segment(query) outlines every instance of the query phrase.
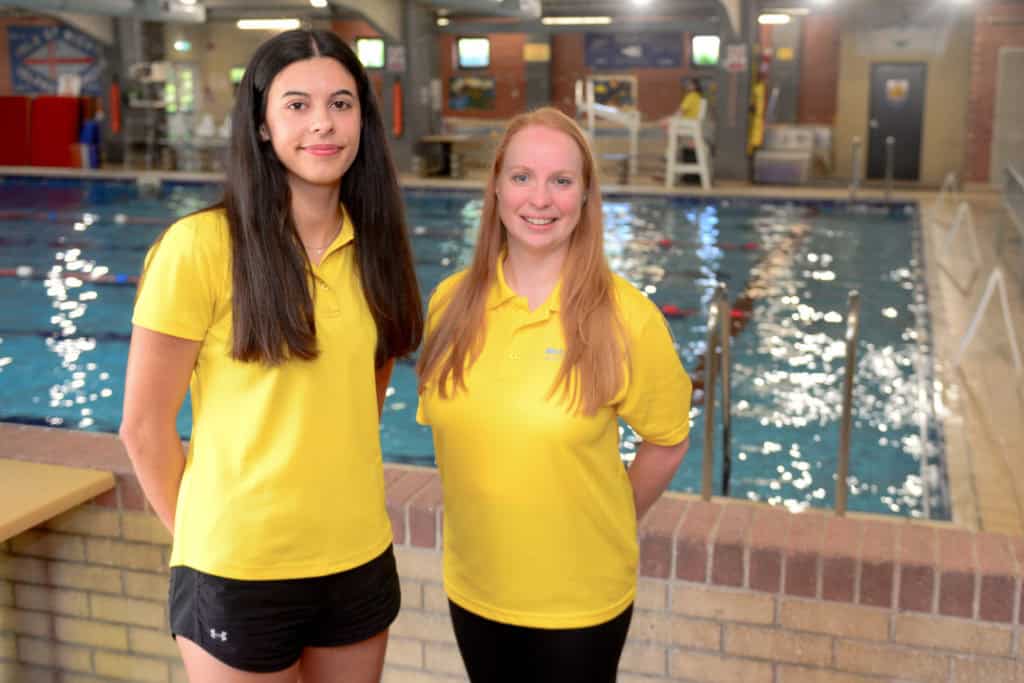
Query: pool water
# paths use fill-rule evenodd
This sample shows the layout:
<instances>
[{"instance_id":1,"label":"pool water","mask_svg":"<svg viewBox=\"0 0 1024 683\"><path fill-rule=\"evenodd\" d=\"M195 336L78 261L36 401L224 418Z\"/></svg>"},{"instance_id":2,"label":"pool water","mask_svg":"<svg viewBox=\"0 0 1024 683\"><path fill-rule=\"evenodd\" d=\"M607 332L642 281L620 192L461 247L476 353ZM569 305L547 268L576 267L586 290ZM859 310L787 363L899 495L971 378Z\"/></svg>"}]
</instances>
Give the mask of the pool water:
<instances>
[{"instance_id":1,"label":"pool water","mask_svg":"<svg viewBox=\"0 0 1024 683\"><path fill-rule=\"evenodd\" d=\"M730 495L796 508L832 505L839 435L848 290L859 289L862 298L851 446L851 510L948 519L942 437L933 411L931 344L916 209L913 205L672 198L633 195L605 198L606 249L611 265L666 311L684 365L699 385L707 330L705 310L718 281L727 283L732 313L732 472ZM166 184L149 189L132 182L0 178L0 329L0 420L113 432L119 423L134 284L146 249L169 221L216 201L220 189L208 184ZM418 275L425 299L440 280L468 263L481 207L479 192L405 191ZM380 432L386 461L433 465L430 430L415 423L416 395L412 359L398 364L389 390ZM678 491L699 491L703 442L703 406L699 390L694 404L690 451L670 487ZM621 451L628 462L636 448L635 436L624 427ZM183 438L190 433L190 416L186 405L177 422ZM721 486L721 443L716 430L716 493Z\"/></svg>"}]
</instances>

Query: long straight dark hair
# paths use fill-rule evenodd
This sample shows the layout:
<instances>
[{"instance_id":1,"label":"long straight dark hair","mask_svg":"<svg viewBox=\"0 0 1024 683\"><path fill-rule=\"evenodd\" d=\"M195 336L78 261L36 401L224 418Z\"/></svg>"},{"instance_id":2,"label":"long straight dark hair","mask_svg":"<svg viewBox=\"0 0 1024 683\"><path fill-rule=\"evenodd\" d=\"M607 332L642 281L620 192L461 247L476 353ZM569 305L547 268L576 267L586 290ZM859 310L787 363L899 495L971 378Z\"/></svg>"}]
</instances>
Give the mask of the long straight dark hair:
<instances>
[{"instance_id":1,"label":"long straight dark hair","mask_svg":"<svg viewBox=\"0 0 1024 683\"><path fill-rule=\"evenodd\" d=\"M355 247L361 285L377 328L376 366L380 367L387 359L408 355L421 343L423 315L400 191L378 106L366 73L356 54L335 34L320 30L285 31L263 43L252 56L240 84L232 116L232 129L223 199L218 206L225 209L230 226L233 300L232 356L239 360L276 365L289 358L312 359L318 355L312 294L308 285L313 271L298 236L291 210L291 194L285 167L277 157L270 142L262 139L258 131L264 122L269 88L278 73L293 62L318 57L334 58L352 75L357 85L361 117L360 143L355 159L341 180L340 199L355 229Z\"/></svg>"}]
</instances>

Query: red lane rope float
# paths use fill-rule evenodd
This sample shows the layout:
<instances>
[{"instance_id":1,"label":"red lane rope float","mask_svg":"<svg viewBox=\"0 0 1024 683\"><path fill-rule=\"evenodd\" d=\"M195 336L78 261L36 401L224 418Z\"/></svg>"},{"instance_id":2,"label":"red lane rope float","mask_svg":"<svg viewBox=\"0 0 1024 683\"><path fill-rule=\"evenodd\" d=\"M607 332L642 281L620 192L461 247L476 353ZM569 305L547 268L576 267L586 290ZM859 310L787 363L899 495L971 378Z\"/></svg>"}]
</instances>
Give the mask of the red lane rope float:
<instances>
[{"instance_id":1,"label":"red lane rope float","mask_svg":"<svg viewBox=\"0 0 1024 683\"><path fill-rule=\"evenodd\" d=\"M665 304L660 307L660 309L665 316L669 318L684 318L689 317L697 313L696 309L688 308L681 308L673 304Z\"/></svg>"},{"instance_id":2,"label":"red lane rope float","mask_svg":"<svg viewBox=\"0 0 1024 683\"><path fill-rule=\"evenodd\" d=\"M682 308L674 304L665 304L659 307L663 314L669 318L685 318L690 317L698 313L697 309L689 308ZM734 308L729 313L731 319L738 320L747 320L750 316L750 311Z\"/></svg>"},{"instance_id":3,"label":"red lane rope float","mask_svg":"<svg viewBox=\"0 0 1024 683\"><path fill-rule=\"evenodd\" d=\"M55 279L63 281L76 280L84 284L90 283L120 285L133 285L138 283L140 276L121 274L107 274L99 276L94 276L84 273L80 275L72 274L52 275L46 272L38 272L27 266L20 266L16 268L0 268L0 278L14 278L36 280L51 280Z\"/></svg>"},{"instance_id":4,"label":"red lane rope float","mask_svg":"<svg viewBox=\"0 0 1024 683\"><path fill-rule=\"evenodd\" d=\"M734 243L728 242L724 242L713 245L723 250L730 251L738 250L753 251L759 249L759 244L755 242ZM675 241L669 238L662 238L655 241L656 245L664 249L669 249L675 246Z\"/></svg>"}]
</instances>

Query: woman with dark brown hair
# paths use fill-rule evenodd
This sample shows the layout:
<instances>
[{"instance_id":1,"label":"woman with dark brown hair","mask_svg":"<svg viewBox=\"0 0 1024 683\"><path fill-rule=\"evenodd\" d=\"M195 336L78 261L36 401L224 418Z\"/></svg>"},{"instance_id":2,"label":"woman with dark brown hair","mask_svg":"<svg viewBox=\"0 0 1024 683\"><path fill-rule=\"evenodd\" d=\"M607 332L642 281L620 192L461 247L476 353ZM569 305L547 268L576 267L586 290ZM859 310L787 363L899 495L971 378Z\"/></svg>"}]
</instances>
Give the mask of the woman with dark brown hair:
<instances>
[{"instance_id":1,"label":"woman with dark brown hair","mask_svg":"<svg viewBox=\"0 0 1024 683\"><path fill-rule=\"evenodd\" d=\"M602 201L592 154L579 126L559 111L546 108L514 118L500 143L486 189L478 242L471 267L441 283L431 299L425 344L418 363L420 400L418 419L433 428L435 451L444 489L444 581L459 647L472 682L612 683L630 622L637 578L637 522L666 488L688 447L690 387L661 311L632 285L611 273L603 251ZM628 472L620 460L618 419L623 418L644 439Z\"/></svg>"},{"instance_id":2,"label":"woman with dark brown hair","mask_svg":"<svg viewBox=\"0 0 1024 683\"><path fill-rule=\"evenodd\" d=\"M171 626L192 682L324 683L340 680L369 683L380 680L389 625L398 613L400 594L385 504L378 417L395 358L414 352L422 333L421 306L397 181L372 87L356 55L336 35L323 31L288 31L268 40L254 53L240 85L232 120L232 140L223 202L172 224L148 255L134 313L121 436L153 510L173 533L169 614ZM192 390L193 430L186 458L174 422L188 389Z\"/></svg>"}]
</instances>

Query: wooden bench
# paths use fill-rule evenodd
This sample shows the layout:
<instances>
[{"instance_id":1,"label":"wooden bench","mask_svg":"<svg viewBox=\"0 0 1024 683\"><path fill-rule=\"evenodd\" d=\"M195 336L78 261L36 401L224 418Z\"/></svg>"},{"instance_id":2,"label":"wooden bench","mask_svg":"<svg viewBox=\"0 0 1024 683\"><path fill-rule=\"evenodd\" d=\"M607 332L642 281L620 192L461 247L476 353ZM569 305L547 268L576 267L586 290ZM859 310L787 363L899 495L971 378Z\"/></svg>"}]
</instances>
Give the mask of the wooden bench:
<instances>
[{"instance_id":1,"label":"wooden bench","mask_svg":"<svg viewBox=\"0 0 1024 683\"><path fill-rule=\"evenodd\" d=\"M116 480L111 472L7 459L0 459L0 542L7 540L114 488Z\"/></svg>"}]
</instances>

